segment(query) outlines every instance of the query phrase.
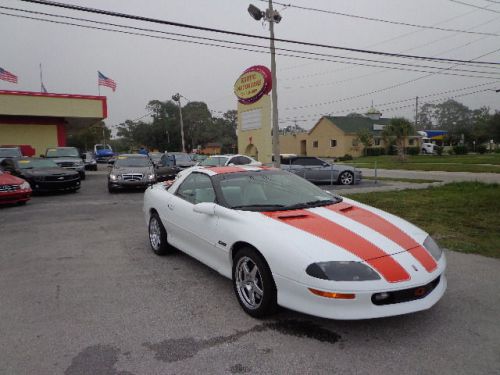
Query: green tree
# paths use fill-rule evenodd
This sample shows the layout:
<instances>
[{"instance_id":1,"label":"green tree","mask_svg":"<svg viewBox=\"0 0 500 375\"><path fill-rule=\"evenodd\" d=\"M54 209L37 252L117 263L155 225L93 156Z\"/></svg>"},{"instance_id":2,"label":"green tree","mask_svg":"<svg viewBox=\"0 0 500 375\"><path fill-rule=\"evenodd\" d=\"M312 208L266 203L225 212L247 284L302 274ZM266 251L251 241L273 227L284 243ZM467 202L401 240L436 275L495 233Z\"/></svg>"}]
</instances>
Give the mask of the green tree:
<instances>
[{"instance_id":1,"label":"green tree","mask_svg":"<svg viewBox=\"0 0 500 375\"><path fill-rule=\"evenodd\" d=\"M81 130L73 134L70 134L67 139L67 145L73 147L77 147L80 151L92 150L95 144L103 143L104 142L108 143L111 136L111 132L109 128L107 128L104 122L101 121L87 128Z\"/></svg>"},{"instance_id":2,"label":"green tree","mask_svg":"<svg viewBox=\"0 0 500 375\"><path fill-rule=\"evenodd\" d=\"M400 160L405 160L405 147L409 136L415 134L414 128L410 121L405 118L400 117L391 119L390 123L384 127L383 136L385 139L394 140L398 152L398 156Z\"/></svg>"},{"instance_id":3,"label":"green tree","mask_svg":"<svg viewBox=\"0 0 500 375\"><path fill-rule=\"evenodd\" d=\"M367 148L372 146L374 141L373 135L371 131L369 129L365 128L364 129L360 129L357 133L357 138L358 142L362 143L364 147L363 152L363 153L366 157Z\"/></svg>"}]
</instances>

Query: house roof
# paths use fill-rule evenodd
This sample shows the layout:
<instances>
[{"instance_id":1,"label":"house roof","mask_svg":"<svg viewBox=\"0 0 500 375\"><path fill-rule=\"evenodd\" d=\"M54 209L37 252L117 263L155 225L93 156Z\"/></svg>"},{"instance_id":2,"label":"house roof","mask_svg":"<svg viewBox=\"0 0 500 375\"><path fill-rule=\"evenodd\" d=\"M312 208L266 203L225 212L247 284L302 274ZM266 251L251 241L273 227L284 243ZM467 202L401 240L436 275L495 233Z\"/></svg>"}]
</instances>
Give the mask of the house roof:
<instances>
[{"instance_id":1,"label":"house roof","mask_svg":"<svg viewBox=\"0 0 500 375\"><path fill-rule=\"evenodd\" d=\"M367 117L357 117L335 116L324 116L332 123L342 130L347 133L356 133L362 129L366 129L375 133L378 131L374 131L373 126L374 124L379 125L386 125L390 123L391 119L389 118L381 118L378 120L373 120Z\"/></svg>"}]
</instances>

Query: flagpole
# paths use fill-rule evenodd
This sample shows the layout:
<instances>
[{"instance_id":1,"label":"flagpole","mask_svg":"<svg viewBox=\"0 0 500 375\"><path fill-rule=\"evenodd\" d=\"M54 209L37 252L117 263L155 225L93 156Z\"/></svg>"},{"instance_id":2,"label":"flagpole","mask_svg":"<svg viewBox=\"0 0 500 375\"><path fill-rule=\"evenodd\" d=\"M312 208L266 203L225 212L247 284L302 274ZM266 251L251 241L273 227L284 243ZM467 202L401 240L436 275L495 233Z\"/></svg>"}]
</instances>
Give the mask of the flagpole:
<instances>
[{"instance_id":1,"label":"flagpole","mask_svg":"<svg viewBox=\"0 0 500 375\"><path fill-rule=\"evenodd\" d=\"M44 92L43 87L43 76L42 69L42 65L40 62L39 66L40 76L40 92Z\"/></svg>"},{"instance_id":2,"label":"flagpole","mask_svg":"<svg viewBox=\"0 0 500 375\"><path fill-rule=\"evenodd\" d=\"M98 96L101 96L100 92L99 77L99 70L98 72Z\"/></svg>"}]
</instances>

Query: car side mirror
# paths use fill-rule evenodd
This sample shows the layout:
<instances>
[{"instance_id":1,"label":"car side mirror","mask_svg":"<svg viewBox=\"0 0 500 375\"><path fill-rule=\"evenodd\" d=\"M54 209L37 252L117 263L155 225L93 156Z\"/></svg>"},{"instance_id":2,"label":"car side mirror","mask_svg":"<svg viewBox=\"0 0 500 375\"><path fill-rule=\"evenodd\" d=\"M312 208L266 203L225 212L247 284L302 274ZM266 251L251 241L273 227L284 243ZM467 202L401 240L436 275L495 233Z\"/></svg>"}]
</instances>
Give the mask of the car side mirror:
<instances>
[{"instance_id":1,"label":"car side mirror","mask_svg":"<svg viewBox=\"0 0 500 375\"><path fill-rule=\"evenodd\" d=\"M193 207L193 211L200 214L204 214L212 216L215 215L215 203L206 202L202 202L202 203L195 204Z\"/></svg>"}]
</instances>

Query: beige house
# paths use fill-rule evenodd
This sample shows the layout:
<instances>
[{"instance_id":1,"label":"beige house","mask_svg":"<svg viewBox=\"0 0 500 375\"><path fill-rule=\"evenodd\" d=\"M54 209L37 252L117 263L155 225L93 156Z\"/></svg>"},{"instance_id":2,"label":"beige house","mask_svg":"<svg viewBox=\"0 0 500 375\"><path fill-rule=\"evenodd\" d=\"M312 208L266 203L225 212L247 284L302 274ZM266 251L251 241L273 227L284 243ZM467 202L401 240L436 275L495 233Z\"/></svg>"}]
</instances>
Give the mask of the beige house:
<instances>
[{"instance_id":1,"label":"beige house","mask_svg":"<svg viewBox=\"0 0 500 375\"><path fill-rule=\"evenodd\" d=\"M385 148L387 145L382 137L382 133L384 126L389 124L391 118L382 118L381 113L372 108L365 116L354 117L338 116L325 116L320 119L309 132L281 135L280 138L280 152L283 154L295 154L322 157L341 157L347 154L355 157L363 155L364 146L359 140L358 135L360 131L367 130L373 134L373 143L370 147L378 147ZM406 146L411 147L419 146L419 136L412 136L408 138Z\"/></svg>"}]
</instances>

